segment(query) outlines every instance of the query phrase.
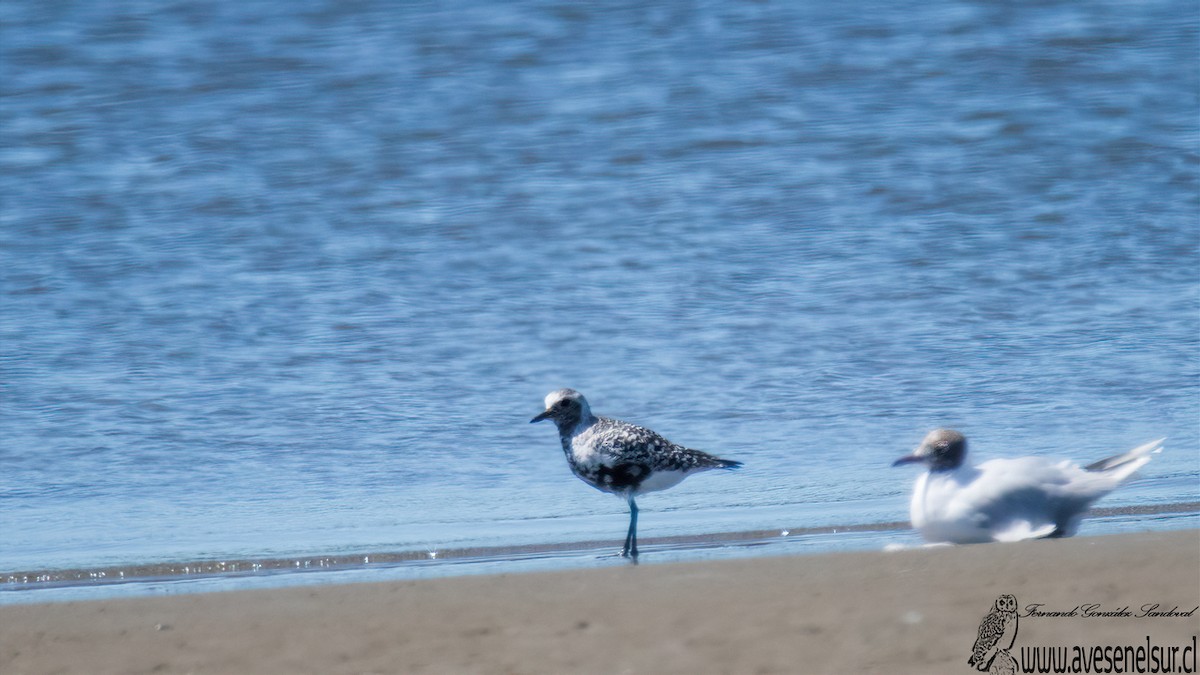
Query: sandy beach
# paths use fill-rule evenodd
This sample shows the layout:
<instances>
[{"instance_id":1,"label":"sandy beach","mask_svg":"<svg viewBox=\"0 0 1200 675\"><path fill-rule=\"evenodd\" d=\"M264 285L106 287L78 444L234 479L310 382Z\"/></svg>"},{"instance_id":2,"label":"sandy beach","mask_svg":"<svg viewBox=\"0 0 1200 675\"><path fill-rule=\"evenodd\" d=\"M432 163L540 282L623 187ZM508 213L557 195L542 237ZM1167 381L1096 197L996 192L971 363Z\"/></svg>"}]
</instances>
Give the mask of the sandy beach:
<instances>
[{"instance_id":1,"label":"sandy beach","mask_svg":"<svg viewBox=\"0 0 1200 675\"><path fill-rule=\"evenodd\" d=\"M0 671L9 675L63 673L237 673L241 674L506 673L965 673L979 624L1002 593L1017 598L1019 628L1011 654L1023 647L1177 646L1180 663L1200 628L1200 533L1188 530L991 545L603 568L565 571L0 607Z\"/></svg>"}]
</instances>

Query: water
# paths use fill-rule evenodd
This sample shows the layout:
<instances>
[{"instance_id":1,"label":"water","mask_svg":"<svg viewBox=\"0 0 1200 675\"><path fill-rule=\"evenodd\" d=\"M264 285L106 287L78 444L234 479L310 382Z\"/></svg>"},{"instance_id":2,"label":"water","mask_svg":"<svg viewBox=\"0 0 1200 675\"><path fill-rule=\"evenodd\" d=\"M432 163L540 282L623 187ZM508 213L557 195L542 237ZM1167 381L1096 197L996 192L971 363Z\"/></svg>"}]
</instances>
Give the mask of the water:
<instances>
[{"instance_id":1,"label":"water","mask_svg":"<svg viewBox=\"0 0 1200 675\"><path fill-rule=\"evenodd\" d=\"M888 466L936 425L963 429L977 458L1033 453L1092 460L1168 435L1167 450L1103 506L1157 507L1200 500L1200 60L1200 18L1193 3L664 3L600 6L535 1L242 3L2 3L0 12L0 573L172 562L523 546L621 539L625 505L571 478L551 427L527 425L549 390L568 385L586 393L596 411L653 427L673 440L746 462L741 472L702 475L642 501L644 538L903 521L913 472ZM1179 519L1088 520L1080 534L1170 526Z\"/></svg>"}]
</instances>

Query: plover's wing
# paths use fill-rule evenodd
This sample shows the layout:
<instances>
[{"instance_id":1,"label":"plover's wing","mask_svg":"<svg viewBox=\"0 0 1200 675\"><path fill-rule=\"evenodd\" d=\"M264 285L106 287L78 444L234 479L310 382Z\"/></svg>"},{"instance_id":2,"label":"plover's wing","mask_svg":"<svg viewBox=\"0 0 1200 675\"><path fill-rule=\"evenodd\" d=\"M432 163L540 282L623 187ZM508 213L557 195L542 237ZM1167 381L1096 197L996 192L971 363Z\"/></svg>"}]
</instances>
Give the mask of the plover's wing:
<instances>
[{"instance_id":1,"label":"plover's wing","mask_svg":"<svg viewBox=\"0 0 1200 675\"><path fill-rule=\"evenodd\" d=\"M674 443L650 429L618 420L601 417L591 441L598 456L604 464L612 466L627 463L643 464L652 471L686 471L713 468L736 468L742 464L736 461L720 459L710 454Z\"/></svg>"},{"instance_id":2,"label":"plover's wing","mask_svg":"<svg viewBox=\"0 0 1200 675\"><path fill-rule=\"evenodd\" d=\"M672 443L666 448L655 456L655 470L676 471L688 472L711 469L735 469L741 467L742 463L737 461L721 459L709 453Z\"/></svg>"},{"instance_id":3,"label":"plover's wing","mask_svg":"<svg viewBox=\"0 0 1200 675\"><path fill-rule=\"evenodd\" d=\"M604 465L611 466L628 463L643 464L648 468L653 468L653 459L673 444L654 431L632 424L607 418L600 418L595 426L590 440L598 460Z\"/></svg>"}]
</instances>

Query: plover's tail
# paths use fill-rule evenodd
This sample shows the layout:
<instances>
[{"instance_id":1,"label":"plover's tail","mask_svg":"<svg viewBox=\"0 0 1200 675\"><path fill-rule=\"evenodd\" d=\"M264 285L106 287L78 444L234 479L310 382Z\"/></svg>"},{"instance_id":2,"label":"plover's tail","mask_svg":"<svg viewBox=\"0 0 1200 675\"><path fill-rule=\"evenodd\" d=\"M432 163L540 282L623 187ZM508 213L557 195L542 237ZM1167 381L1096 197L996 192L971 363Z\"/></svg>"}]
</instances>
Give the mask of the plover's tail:
<instances>
[{"instance_id":1,"label":"plover's tail","mask_svg":"<svg viewBox=\"0 0 1200 675\"><path fill-rule=\"evenodd\" d=\"M698 450L675 445L669 452L664 454L665 465L653 467L657 470L681 470L687 472L700 470L723 469L736 469L742 467L742 462L733 460L723 459L711 454Z\"/></svg>"},{"instance_id":2,"label":"plover's tail","mask_svg":"<svg viewBox=\"0 0 1200 675\"><path fill-rule=\"evenodd\" d=\"M1125 453L1106 458L1084 467L1088 471L1110 474L1119 483L1151 460L1150 455L1162 451L1162 444L1165 437L1145 444Z\"/></svg>"}]
</instances>

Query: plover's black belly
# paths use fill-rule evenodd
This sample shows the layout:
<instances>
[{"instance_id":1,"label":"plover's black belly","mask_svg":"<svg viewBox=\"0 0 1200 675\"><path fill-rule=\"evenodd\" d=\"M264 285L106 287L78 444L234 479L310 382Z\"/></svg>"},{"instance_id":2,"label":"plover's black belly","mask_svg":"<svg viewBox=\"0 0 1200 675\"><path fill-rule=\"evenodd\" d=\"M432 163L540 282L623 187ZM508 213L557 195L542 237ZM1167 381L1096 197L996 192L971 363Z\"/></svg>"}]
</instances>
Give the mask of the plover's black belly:
<instances>
[{"instance_id":1,"label":"plover's black belly","mask_svg":"<svg viewBox=\"0 0 1200 675\"><path fill-rule=\"evenodd\" d=\"M607 492L617 493L636 492L651 472L648 466L638 463L624 463L611 466L600 464L577 470L576 474L583 480L594 487Z\"/></svg>"}]
</instances>

